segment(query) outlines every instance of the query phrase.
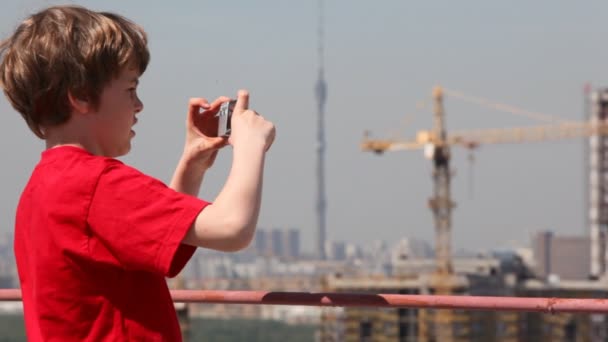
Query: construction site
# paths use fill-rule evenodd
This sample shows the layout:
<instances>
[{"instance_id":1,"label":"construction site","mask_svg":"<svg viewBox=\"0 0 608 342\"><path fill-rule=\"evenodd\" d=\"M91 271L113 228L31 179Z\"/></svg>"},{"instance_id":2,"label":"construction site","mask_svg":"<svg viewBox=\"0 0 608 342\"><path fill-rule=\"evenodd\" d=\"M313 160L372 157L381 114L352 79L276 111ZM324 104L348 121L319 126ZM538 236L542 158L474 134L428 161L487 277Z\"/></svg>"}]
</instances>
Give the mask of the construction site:
<instances>
[{"instance_id":1,"label":"construction site","mask_svg":"<svg viewBox=\"0 0 608 342\"><path fill-rule=\"evenodd\" d=\"M374 139L366 131L360 146L361 151L381 155L391 152L421 150L432 165L431 177L433 189L429 189L428 207L432 213L434 228L434 259L412 257L406 252L394 259L390 270L378 275L345 269L323 277L321 288L323 292L403 294L572 298L608 298L608 89L593 89L585 85L582 118L579 122L568 121L436 86L432 92L432 128L418 132L414 140ZM527 144L569 139L583 140L585 148L585 205L587 234L579 237L554 236L551 232L540 233L532 242L535 262L533 267L518 254L494 255L479 257L454 258L452 248L452 213L456 205L451 194L453 172L451 168L452 150L457 147L468 151L470 156L480 146L499 144ZM608 341L608 316L600 314L551 314L527 312L417 309L407 308L347 308L322 308L318 341L418 341L422 342L493 341ZM325 127L325 110L327 94L324 65L324 21L322 1L319 16L318 42L319 70L315 91L317 106L317 230L316 253L320 260L326 260ZM447 127L444 100L446 96L492 109L550 123L544 125L456 132L450 132Z\"/></svg>"},{"instance_id":2,"label":"construction site","mask_svg":"<svg viewBox=\"0 0 608 342\"><path fill-rule=\"evenodd\" d=\"M432 164L433 190L427 205L433 213L435 232L435 260L411 258L406 254L396 261L389 276L337 274L329 275L324 282L324 290L330 292L416 294L570 298L606 298L608 294L607 261L608 191L608 90L587 91L585 120L580 122L566 122L549 125L449 133L445 124L444 95L464 96L436 87L433 92L433 126L431 130L418 132L416 138L410 141L372 139L366 136L361 144L362 151L380 154L391 151L423 150ZM589 234L576 239L554 236L550 233L541 234L534 240L536 267L531 270L518 255L498 255L475 258L453 258L451 245L453 200L450 191L452 176L450 165L452 148L459 147L471 150L481 145L516 143L527 143L582 138L588 141L587 149ZM599 314L552 314L521 312L498 312L393 308L333 308L323 310L320 341L604 341L608 338L607 316Z\"/></svg>"}]
</instances>

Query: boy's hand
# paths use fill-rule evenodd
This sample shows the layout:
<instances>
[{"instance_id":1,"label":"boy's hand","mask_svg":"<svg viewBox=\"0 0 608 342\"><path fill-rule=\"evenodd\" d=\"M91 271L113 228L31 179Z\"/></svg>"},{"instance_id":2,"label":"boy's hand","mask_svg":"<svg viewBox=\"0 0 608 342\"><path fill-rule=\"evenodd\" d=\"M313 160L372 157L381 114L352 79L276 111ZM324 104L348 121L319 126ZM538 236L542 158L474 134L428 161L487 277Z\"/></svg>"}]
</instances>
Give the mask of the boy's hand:
<instances>
[{"instance_id":1,"label":"boy's hand","mask_svg":"<svg viewBox=\"0 0 608 342\"><path fill-rule=\"evenodd\" d=\"M249 109L249 92L241 89L238 93L237 100L233 112L231 122L231 134L229 138L229 143L234 147L245 144L251 147L258 145L266 151L270 148L275 138L276 133L274 124L264 118L256 112Z\"/></svg>"},{"instance_id":2,"label":"boy's hand","mask_svg":"<svg viewBox=\"0 0 608 342\"><path fill-rule=\"evenodd\" d=\"M208 169L212 166L217 155L217 151L228 143L226 137L217 137L218 120L215 116L221 104L222 103L231 100L227 97L220 97L210 104L203 98L191 98L189 102L189 108L186 123L186 139L184 151L184 156L190 163L195 162L203 171Z\"/></svg>"}]
</instances>

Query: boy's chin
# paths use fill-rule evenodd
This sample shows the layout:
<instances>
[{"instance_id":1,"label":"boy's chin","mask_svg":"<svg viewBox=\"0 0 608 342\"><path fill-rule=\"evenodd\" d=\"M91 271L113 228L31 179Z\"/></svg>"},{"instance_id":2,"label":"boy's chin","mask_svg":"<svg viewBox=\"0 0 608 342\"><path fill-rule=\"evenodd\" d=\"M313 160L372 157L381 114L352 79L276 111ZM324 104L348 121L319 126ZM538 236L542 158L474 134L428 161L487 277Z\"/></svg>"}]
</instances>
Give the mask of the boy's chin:
<instances>
[{"instance_id":1,"label":"boy's chin","mask_svg":"<svg viewBox=\"0 0 608 342\"><path fill-rule=\"evenodd\" d=\"M117 158L122 157L128 154L131 150L131 146L130 141L128 144L115 152L114 155L108 157L114 158Z\"/></svg>"}]
</instances>

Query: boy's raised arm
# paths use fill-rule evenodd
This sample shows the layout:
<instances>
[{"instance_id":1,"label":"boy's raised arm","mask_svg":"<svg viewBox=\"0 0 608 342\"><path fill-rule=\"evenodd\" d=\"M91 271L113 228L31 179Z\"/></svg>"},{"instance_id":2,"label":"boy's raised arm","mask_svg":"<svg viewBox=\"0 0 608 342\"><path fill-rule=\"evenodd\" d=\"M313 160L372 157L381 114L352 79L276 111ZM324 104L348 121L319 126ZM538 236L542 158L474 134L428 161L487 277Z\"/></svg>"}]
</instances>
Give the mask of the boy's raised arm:
<instances>
[{"instance_id":1,"label":"boy's raised arm","mask_svg":"<svg viewBox=\"0 0 608 342\"><path fill-rule=\"evenodd\" d=\"M236 251L244 248L250 243L256 228L261 202L261 198L264 162L266 152L272 144L275 134L275 129L272 123L266 120L254 111L248 109L249 94L245 91L239 91L236 105L232 115L231 128L232 132L228 141L233 147L233 157L232 166L227 181L212 205L206 207L198 216L183 240L184 243L197 246L224 251ZM185 188L199 186L202 179L202 172L198 178L188 172L182 172L172 181L172 185L181 185ZM183 170L188 170L188 162L184 161ZM213 152L217 154L217 146ZM180 168L181 161L176 174Z\"/></svg>"}]
</instances>

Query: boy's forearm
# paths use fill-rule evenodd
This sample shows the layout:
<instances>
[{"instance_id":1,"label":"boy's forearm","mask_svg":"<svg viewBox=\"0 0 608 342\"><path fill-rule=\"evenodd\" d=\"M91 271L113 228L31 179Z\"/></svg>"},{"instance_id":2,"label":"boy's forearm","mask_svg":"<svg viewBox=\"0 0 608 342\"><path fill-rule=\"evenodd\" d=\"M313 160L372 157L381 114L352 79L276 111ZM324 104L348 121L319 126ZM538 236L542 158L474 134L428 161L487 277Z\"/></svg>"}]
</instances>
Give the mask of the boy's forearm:
<instances>
[{"instance_id":1,"label":"boy's forearm","mask_svg":"<svg viewBox=\"0 0 608 342\"><path fill-rule=\"evenodd\" d=\"M262 148L250 146L234 147L232 167L226 183L212 205L206 207L198 216L195 223L185 237L184 242L196 246L226 251L235 251L245 248L250 242L253 237L256 227L261 204L261 198L264 160L265 154Z\"/></svg>"},{"instance_id":2,"label":"boy's forearm","mask_svg":"<svg viewBox=\"0 0 608 342\"><path fill-rule=\"evenodd\" d=\"M193 162L183 155L175 170L169 187L176 191L198 197L204 174L206 170Z\"/></svg>"},{"instance_id":3,"label":"boy's forearm","mask_svg":"<svg viewBox=\"0 0 608 342\"><path fill-rule=\"evenodd\" d=\"M233 163L228 178L224 187L214 202L214 204L228 215L236 215L236 221L243 226L247 226L255 229L261 204L261 197L263 177L264 158L265 154L260 148L253 146L234 147Z\"/></svg>"}]
</instances>

